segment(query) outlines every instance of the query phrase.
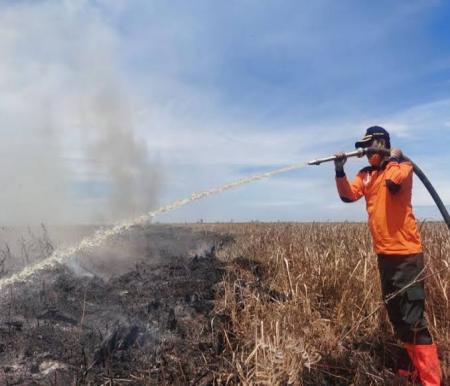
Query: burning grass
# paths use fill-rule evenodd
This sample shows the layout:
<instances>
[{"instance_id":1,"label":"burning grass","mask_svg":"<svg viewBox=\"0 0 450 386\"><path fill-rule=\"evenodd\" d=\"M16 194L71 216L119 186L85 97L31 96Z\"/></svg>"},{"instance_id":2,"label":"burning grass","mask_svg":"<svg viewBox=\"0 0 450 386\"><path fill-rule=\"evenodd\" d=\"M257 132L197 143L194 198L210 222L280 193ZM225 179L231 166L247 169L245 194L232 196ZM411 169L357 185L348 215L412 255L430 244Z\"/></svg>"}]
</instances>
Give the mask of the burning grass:
<instances>
[{"instance_id":1,"label":"burning grass","mask_svg":"<svg viewBox=\"0 0 450 386\"><path fill-rule=\"evenodd\" d=\"M263 224L217 225L214 230L231 234L236 240L218 255L228 261L226 274L221 284L220 296L216 301L216 314L229 315L228 325L224 331L225 343L224 355L228 358L228 366L216 375L217 383L268 384L340 385L395 385L394 375L399 346L393 335L382 301L375 255L372 251L370 236L365 224L313 224ZM449 274L450 246L448 231L443 224L423 224L421 231L428 265L427 292L427 313L431 332L438 345L442 362L444 384L450 384L450 278Z\"/></svg>"}]
</instances>

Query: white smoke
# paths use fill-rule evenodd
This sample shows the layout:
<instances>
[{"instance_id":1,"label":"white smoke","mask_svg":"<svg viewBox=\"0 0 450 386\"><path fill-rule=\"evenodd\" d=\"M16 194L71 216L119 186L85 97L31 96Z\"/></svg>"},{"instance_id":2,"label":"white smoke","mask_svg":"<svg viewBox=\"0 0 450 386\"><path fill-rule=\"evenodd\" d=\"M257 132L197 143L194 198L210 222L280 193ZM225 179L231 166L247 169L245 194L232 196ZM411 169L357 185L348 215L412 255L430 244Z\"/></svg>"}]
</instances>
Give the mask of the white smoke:
<instances>
[{"instance_id":1,"label":"white smoke","mask_svg":"<svg viewBox=\"0 0 450 386\"><path fill-rule=\"evenodd\" d=\"M0 201L3 224L108 222L135 215L142 211L151 209L156 203L160 181L159 169L149 154L143 140L135 135L137 105L120 71L119 50L120 37L106 23L93 3L44 1L0 6L0 73L0 178L2 182Z\"/></svg>"},{"instance_id":2,"label":"white smoke","mask_svg":"<svg viewBox=\"0 0 450 386\"><path fill-rule=\"evenodd\" d=\"M66 249L56 250L51 256L32 265L26 267L20 272L0 280L0 290L6 286L19 282L25 282L31 280L35 274L46 270L61 264L67 265L79 274L89 274L89 270L83 273L83 268L78 260L78 256L82 255L85 251L94 250L99 251L99 247L104 246L107 241L111 241L116 237L126 234L132 228L138 228L151 222L153 218L161 214L172 211L199 200L207 198L244 185L306 167L307 163L296 163L272 171L257 174L217 187L202 192L194 193L188 198L178 200L151 212L143 214L137 218L117 224L112 228L98 231L91 237L84 238L78 245ZM89 256L87 260L90 264L110 264L113 260L113 266L120 263L125 264L129 264L134 261L132 256L124 258L124 253L119 253L119 255L105 261L97 258L92 260ZM117 250L121 248L112 246ZM109 252L107 256L112 256Z\"/></svg>"}]
</instances>

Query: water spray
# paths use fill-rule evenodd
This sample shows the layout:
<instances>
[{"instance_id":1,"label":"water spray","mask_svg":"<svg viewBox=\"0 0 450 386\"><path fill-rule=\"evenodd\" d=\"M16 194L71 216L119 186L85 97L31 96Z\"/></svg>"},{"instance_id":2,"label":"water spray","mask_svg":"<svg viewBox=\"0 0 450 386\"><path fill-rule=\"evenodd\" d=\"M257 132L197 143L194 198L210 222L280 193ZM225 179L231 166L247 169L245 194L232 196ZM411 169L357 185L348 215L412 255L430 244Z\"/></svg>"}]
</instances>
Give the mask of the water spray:
<instances>
[{"instance_id":1,"label":"water spray","mask_svg":"<svg viewBox=\"0 0 450 386\"><path fill-rule=\"evenodd\" d=\"M189 197L174 202L155 210L133 219L116 225L109 229L97 231L93 236L85 238L76 246L62 250L57 250L48 258L26 267L20 272L14 274L9 277L0 279L0 290L9 285L19 282L23 282L30 281L35 274L58 265L70 263L79 254L93 249L101 245L110 238L123 234L131 228L135 226L142 226L151 223L155 216L174 210L191 203L250 183L284 173L302 168L308 165L304 163L297 163L267 172L261 173L246 177L230 183L201 192L194 193Z\"/></svg>"},{"instance_id":2,"label":"water spray","mask_svg":"<svg viewBox=\"0 0 450 386\"><path fill-rule=\"evenodd\" d=\"M436 191L431 183L420 168L410 159L403 154L402 159L411 163L413 167L413 171L422 182L430 194L433 199L450 231L450 216L447 210L440 197ZM334 161L339 158L361 157L368 154L380 153L383 155L390 155L390 150L386 149L372 148L359 148L356 150L351 152L345 153L340 157L336 155L324 158L313 160L308 162L308 165L319 165L326 162Z\"/></svg>"}]
</instances>

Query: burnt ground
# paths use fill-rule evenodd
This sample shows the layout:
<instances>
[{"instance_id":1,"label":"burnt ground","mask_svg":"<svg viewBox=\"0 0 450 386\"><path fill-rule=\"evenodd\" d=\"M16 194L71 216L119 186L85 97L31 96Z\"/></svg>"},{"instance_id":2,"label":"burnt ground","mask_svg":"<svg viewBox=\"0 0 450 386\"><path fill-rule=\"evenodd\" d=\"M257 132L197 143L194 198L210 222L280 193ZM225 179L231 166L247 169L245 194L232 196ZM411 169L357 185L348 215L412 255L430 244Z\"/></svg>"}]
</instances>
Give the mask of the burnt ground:
<instances>
[{"instance_id":1,"label":"burnt ground","mask_svg":"<svg viewBox=\"0 0 450 386\"><path fill-rule=\"evenodd\" d=\"M221 334L221 318L212 315L217 286L223 275L222 263L216 258L216 251L230 241L228 237L183 226L152 225L145 228L136 227L126 234L109 241L103 247L76 257L67 265L59 265L35 275L30 282L16 284L3 290L0 299L0 385L96 385L211 384L215 370L221 366L223 345Z\"/></svg>"}]
</instances>

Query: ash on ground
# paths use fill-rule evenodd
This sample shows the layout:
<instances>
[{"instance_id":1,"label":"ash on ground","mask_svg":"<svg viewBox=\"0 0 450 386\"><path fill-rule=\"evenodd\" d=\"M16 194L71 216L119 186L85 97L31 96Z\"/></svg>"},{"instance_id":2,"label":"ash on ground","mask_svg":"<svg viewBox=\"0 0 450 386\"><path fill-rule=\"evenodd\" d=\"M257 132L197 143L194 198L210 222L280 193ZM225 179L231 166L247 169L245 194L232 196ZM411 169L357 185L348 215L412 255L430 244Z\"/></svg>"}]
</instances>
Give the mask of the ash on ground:
<instances>
[{"instance_id":1,"label":"ash on ground","mask_svg":"<svg viewBox=\"0 0 450 386\"><path fill-rule=\"evenodd\" d=\"M150 225L143 227L135 227L125 234L109 241L101 248L73 257L67 265L60 265L36 274L30 282L18 283L3 290L0 299L0 385L91 385L105 384L114 379L114 385L189 384L210 384L215 370L221 366L223 345L221 319L212 316L217 285L223 275L222 264L216 257L216 251L229 241L226 237L184 226Z\"/></svg>"}]
</instances>

